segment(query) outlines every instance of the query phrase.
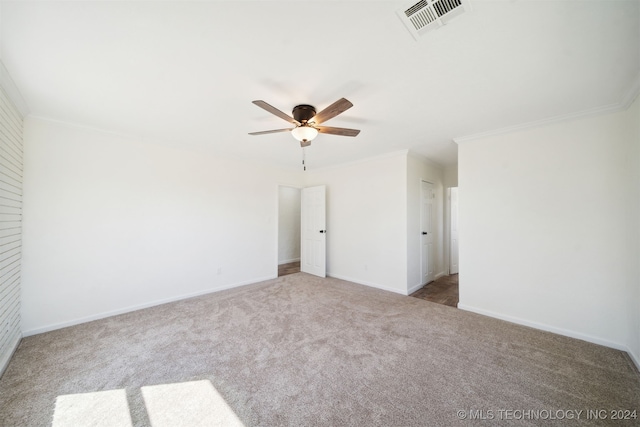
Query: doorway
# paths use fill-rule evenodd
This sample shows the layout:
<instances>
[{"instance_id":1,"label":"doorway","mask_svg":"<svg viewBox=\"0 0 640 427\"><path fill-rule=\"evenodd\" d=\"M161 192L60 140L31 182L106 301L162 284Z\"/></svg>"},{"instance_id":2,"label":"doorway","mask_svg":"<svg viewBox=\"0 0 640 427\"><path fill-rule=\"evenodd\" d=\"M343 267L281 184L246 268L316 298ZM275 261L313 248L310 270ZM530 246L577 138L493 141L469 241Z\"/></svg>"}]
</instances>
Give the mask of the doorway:
<instances>
[{"instance_id":1,"label":"doorway","mask_svg":"<svg viewBox=\"0 0 640 427\"><path fill-rule=\"evenodd\" d=\"M431 253L433 255L433 239L429 242L428 236L433 224L428 223L433 220L433 186L423 181L421 196L421 213L422 241L421 250L424 286L415 292L411 296L432 302L453 307L457 307L459 301L458 260L458 187L448 188L445 209L445 251L447 255L445 261L448 265L448 275L443 275L436 279L428 274Z\"/></svg>"},{"instance_id":2,"label":"doorway","mask_svg":"<svg viewBox=\"0 0 640 427\"><path fill-rule=\"evenodd\" d=\"M279 186L278 191L278 277L299 272L300 271L301 213L301 188L286 186Z\"/></svg>"},{"instance_id":3,"label":"doorway","mask_svg":"<svg viewBox=\"0 0 640 427\"><path fill-rule=\"evenodd\" d=\"M434 193L433 184L426 181L421 181L421 206L420 210L421 232L421 279L423 284L431 283L435 278L434 259L434 232L433 228L434 206Z\"/></svg>"}]
</instances>

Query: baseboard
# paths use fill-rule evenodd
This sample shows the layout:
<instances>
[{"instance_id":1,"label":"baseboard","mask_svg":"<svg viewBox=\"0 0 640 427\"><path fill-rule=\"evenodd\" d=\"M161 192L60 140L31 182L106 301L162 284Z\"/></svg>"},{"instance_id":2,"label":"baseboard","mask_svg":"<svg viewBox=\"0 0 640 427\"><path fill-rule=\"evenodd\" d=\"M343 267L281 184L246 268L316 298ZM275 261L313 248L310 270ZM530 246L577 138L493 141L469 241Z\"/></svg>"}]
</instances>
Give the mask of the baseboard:
<instances>
[{"instance_id":1,"label":"baseboard","mask_svg":"<svg viewBox=\"0 0 640 427\"><path fill-rule=\"evenodd\" d=\"M528 320L483 309L467 305L462 303L458 303L458 308L467 311L495 318L517 324L569 337L578 339L600 345L627 352L637 366L639 361L633 356L625 345L590 335L578 332Z\"/></svg>"},{"instance_id":2,"label":"baseboard","mask_svg":"<svg viewBox=\"0 0 640 427\"><path fill-rule=\"evenodd\" d=\"M218 287L172 297L157 300L147 303L130 306L120 309L108 311L93 315L53 324L38 328L23 331L23 336L26 337L43 333L59 329L106 318L142 309L204 295L260 282L277 278L277 274L268 276Z\"/></svg>"},{"instance_id":3,"label":"baseboard","mask_svg":"<svg viewBox=\"0 0 640 427\"><path fill-rule=\"evenodd\" d=\"M278 265L281 265L290 263L295 262L299 262L300 260L299 256L298 258L291 259L280 261L279 260Z\"/></svg>"},{"instance_id":4,"label":"baseboard","mask_svg":"<svg viewBox=\"0 0 640 427\"><path fill-rule=\"evenodd\" d=\"M425 284L417 284L408 289L408 291L407 295L410 295L425 286ZM434 277L434 281L437 280L442 277L446 276L448 275L444 272L438 272Z\"/></svg>"},{"instance_id":5,"label":"baseboard","mask_svg":"<svg viewBox=\"0 0 640 427\"><path fill-rule=\"evenodd\" d=\"M640 357L632 352L631 350L627 349L626 351L632 361L635 365L638 371L640 372Z\"/></svg>"},{"instance_id":6,"label":"baseboard","mask_svg":"<svg viewBox=\"0 0 640 427\"><path fill-rule=\"evenodd\" d=\"M407 295L410 295L420 289L425 285L423 284L417 284L419 285L414 285L414 286L408 289Z\"/></svg>"},{"instance_id":7,"label":"baseboard","mask_svg":"<svg viewBox=\"0 0 640 427\"><path fill-rule=\"evenodd\" d=\"M338 275L331 273L327 273L327 276L330 277L355 283L391 292L396 293L403 295L409 295L404 291L399 289L391 288L375 283L352 278L346 276Z\"/></svg>"},{"instance_id":8,"label":"baseboard","mask_svg":"<svg viewBox=\"0 0 640 427\"><path fill-rule=\"evenodd\" d=\"M15 337L10 347L12 349L4 355L0 361L0 378L1 378L19 345L23 336L19 332Z\"/></svg>"}]
</instances>

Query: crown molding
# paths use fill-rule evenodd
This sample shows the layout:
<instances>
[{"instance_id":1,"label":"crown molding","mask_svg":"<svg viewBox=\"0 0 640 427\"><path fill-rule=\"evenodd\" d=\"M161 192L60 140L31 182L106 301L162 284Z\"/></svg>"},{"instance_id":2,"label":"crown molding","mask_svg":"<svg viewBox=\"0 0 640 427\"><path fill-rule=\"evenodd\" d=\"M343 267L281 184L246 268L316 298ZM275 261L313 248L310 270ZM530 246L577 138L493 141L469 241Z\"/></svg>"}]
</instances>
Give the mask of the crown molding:
<instances>
[{"instance_id":1,"label":"crown molding","mask_svg":"<svg viewBox=\"0 0 640 427\"><path fill-rule=\"evenodd\" d=\"M479 139L525 130L577 119L590 117L619 112L628 109L640 93L640 74L638 74L625 94L619 102L593 108L576 112L552 117L493 130L474 134L453 138L454 143L459 144Z\"/></svg>"},{"instance_id":2,"label":"crown molding","mask_svg":"<svg viewBox=\"0 0 640 427\"><path fill-rule=\"evenodd\" d=\"M17 87L13 81L3 62L0 59L0 85L7 94L9 98L13 103L23 118L29 115L29 109L25 101Z\"/></svg>"}]
</instances>

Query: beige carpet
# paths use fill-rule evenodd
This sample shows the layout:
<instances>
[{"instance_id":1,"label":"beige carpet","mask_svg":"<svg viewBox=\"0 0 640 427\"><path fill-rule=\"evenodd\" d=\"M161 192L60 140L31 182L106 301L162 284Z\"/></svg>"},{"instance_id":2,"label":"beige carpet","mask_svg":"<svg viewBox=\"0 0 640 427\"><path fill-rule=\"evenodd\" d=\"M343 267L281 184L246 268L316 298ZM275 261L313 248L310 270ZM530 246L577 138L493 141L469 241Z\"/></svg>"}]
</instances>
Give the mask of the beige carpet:
<instances>
[{"instance_id":1,"label":"beige carpet","mask_svg":"<svg viewBox=\"0 0 640 427\"><path fill-rule=\"evenodd\" d=\"M277 279L139 311L31 337L23 340L0 382L0 426L50 426L58 396L125 390L133 426L150 426L149 401L171 401L170 395L149 387L209 380L212 390L202 392L230 410L244 426L346 426L553 425L640 425L639 419L622 421L588 419L585 410L640 410L640 376L626 353L424 301L333 279L322 279L300 273ZM575 419L553 419L570 413ZM175 397L176 405L189 398ZM149 390L160 392L150 398Z\"/></svg>"}]
</instances>

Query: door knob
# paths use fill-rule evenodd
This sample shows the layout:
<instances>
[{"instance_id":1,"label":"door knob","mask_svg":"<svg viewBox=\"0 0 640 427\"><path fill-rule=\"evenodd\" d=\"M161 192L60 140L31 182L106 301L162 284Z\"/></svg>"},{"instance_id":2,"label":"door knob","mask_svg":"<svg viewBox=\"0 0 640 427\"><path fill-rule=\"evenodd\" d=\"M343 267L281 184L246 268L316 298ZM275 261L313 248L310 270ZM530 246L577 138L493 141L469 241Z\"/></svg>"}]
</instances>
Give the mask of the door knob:
<instances>
[{"instance_id":1,"label":"door knob","mask_svg":"<svg viewBox=\"0 0 640 427\"><path fill-rule=\"evenodd\" d=\"M326 230L321 230L318 232L322 233L326 233Z\"/></svg>"},{"instance_id":2,"label":"door knob","mask_svg":"<svg viewBox=\"0 0 640 427\"><path fill-rule=\"evenodd\" d=\"M422 234L423 235L427 235L428 233L423 231Z\"/></svg>"}]
</instances>

